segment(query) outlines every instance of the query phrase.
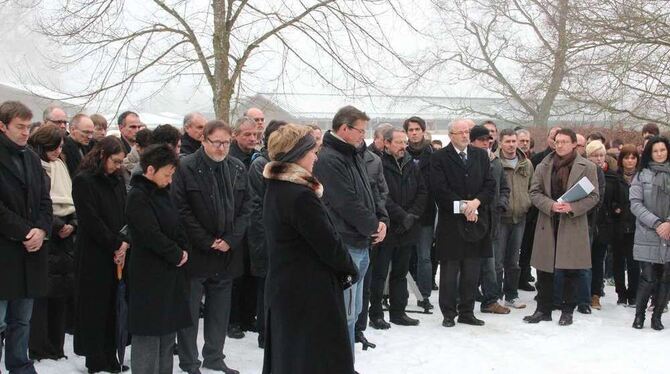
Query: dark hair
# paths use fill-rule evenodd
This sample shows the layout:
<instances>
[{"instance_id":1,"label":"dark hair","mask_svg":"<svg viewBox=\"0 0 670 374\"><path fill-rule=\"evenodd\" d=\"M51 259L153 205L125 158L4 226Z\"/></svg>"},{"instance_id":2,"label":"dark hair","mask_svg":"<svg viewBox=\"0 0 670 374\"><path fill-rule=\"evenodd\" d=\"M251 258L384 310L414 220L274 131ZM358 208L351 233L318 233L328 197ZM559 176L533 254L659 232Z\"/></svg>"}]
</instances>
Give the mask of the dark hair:
<instances>
[{"instance_id":1,"label":"dark hair","mask_svg":"<svg viewBox=\"0 0 670 374\"><path fill-rule=\"evenodd\" d=\"M431 141L431 144L435 145L439 145L442 146L443 144L443 142L441 140L437 139Z\"/></svg>"},{"instance_id":2,"label":"dark hair","mask_svg":"<svg viewBox=\"0 0 670 374\"><path fill-rule=\"evenodd\" d=\"M661 133L660 132L658 125L654 123L646 123L642 128L642 133L648 133L654 135L652 136L657 136Z\"/></svg>"},{"instance_id":3,"label":"dark hair","mask_svg":"<svg viewBox=\"0 0 670 374\"><path fill-rule=\"evenodd\" d=\"M404 121L403 126L404 131L406 132L408 131L410 122L418 123L424 133L426 130L426 121L421 118L417 116L412 116Z\"/></svg>"},{"instance_id":4,"label":"dark hair","mask_svg":"<svg viewBox=\"0 0 670 374\"><path fill-rule=\"evenodd\" d=\"M333 118L332 123L332 130L336 131L340 129L342 125L353 126L357 120L369 121L370 119L365 112L363 112L353 106L346 106L338 110L338 111Z\"/></svg>"},{"instance_id":5,"label":"dark hair","mask_svg":"<svg viewBox=\"0 0 670 374\"><path fill-rule=\"evenodd\" d=\"M40 127L42 126L42 122L36 121L38 122L33 122L30 124L29 133L31 134Z\"/></svg>"},{"instance_id":6,"label":"dark hair","mask_svg":"<svg viewBox=\"0 0 670 374\"><path fill-rule=\"evenodd\" d=\"M493 125L497 130L497 126L493 120L487 120L483 122L482 121L481 125L484 126L488 124Z\"/></svg>"},{"instance_id":7,"label":"dark hair","mask_svg":"<svg viewBox=\"0 0 670 374\"><path fill-rule=\"evenodd\" d=\"M639 165L639 170L641 170L648 167L649 163L653 161L652 156L652 149L654 144L659 143L664 143L669 153L670 151L670 144L667 138L660 136L654 136L648 140L641 155ZM668 160L666 157L666 161Z\"/></svg>"},{"instance_id":8,"label":"dark hair","mask_svg":"<svg viewBox=\"0 0 670 374\"><path fill-rule=\"evenodd\" d=\"M601 133L596 131L588 135L587 140L600 140L605 146L606 144L606 140L605 136Z\"/></svg>"},{"instance_id":9,"label":"dark hair","mask_svg":"<svg viewBox=\"0 0 670 374\"><path fill-rule=\"evenodd\" d=\"M106 119L102 115L98 114L94 114L90 116L90 118L94 124L95 129L96 128L102 128L107 129L108 127L108 123Z\"/></svg>"},{"instance_id":10,"label":"dark hair","mask_svg":"<svg viewBox=\"0 0 670 374\"><path fill-rule=\"evenodd\" d=\"M58 126L51 124L46 124L48 125L41 126L29 137L28 142L30 146L38 155L42 160L47 162L49 161L46 153L56 150L61 144L64 137L64 133Z\"/></svg>"},{"instance_id":11,"label":"dark hair","mask_svg":"<svg viewBox=\"0 0 670 374\"><path fill-rule=\"evenodd\" d=\"M623 145L620 151L619 156L617 160L618 169L622 174L623 172L623 159L629 155L633 155L635 156L637 160L637 165L635 166L638 166L640 162L640 156L637 151L637 147L635 145L631 144L627 144Z\"/></svg>"},{"instance_id":12,"label":"dark hair","mask_svg":"<svg viewBox=\"0 0 670 374\"><path fill-rule=\"evenodd\" d=\"M383 137L384 141L392 142L395 133L400 133L405 134L405 131L397 127L393 127L386 129L383 133Z\"/></svg>"},{"instance_id":13,"label":"dark hair","mask_svg":"<svg viewBox=\"0 0 670 374\"><path fill-rule=\"evenodd\" d=\"M560 133L560 135L564 135L569 136L573 144L577 142L577 136L574 130L567 128L561 128L561 129L557 131L554 137L554 140Z\"/></svg>"},{"instance_id":14,"label":"dark hair","mask_svg":"<svg viewBox=\"0 0 670 374\"><path fill-rule=\"evenodd\" d=\"M119 128L125 126L125 122L126 118L130 115L133 115L138 117L140 116L136 113L132 111L125 111L119 115L117 122L117 124Z\"/></svg>"},{"instance_id":15,"label":"dark hair","mask_svg":"<svg viewBox=\"0 0 670 374\"><path fill-rule=\"evenodd\" d=\"M5 126L8 126L13 119L18 118L26 120L31 120L33 116L32 112L27 106L22 103L18 101L4 101L0 106L0 122L4 123Z\"/></svg>"},{"instance_id":16,"label":"dark hair","mask_svg":"<svg viewBox=\"0 0 670 374\"><path fill-rule=\"evenodd\" d=\"M616 138L611 141L611 147L615 148L619 148L619 147L624 145L624 144L623 140Z\"/></svg>"},{"instance_id":17,"label":"dark hair","mask_svg":"<svg viewBox=\"0 0 670 374\"><path fill-rule=\"evenodd\" d=\"M206 123L204 131L204 137L206 138L212 134L214 132L218 130L222 130L226 132L231 136L233 135L233 131L229 125L225 122L222 120L211 120Z\"/></svg>"},{"instance_id":18,"label":"dark hair","mask_svg":"<svg viewBox=\"0 0 670 374\"><path fill-rule=\"evenodd\" d=\"M149 146L142 152L139 163L143 173L147 172L149 166L153 166L156 171L163 167L170 165L177 167L179 163L179 159L171 145L167 143L157 143Z\"/></svg>"},{"instance_id":19,"label":"dark hair","mask_svg":"<svg viewBox=\"0 0 670 374\"><path fill-rule=\"evenodd\" d=\"M267 147L267 145L270 135L275 131L281 127L287 124L287 122L286 121L276 120L271 120L266 127L263 134L263 141L265 146ZM314 130L315 130L313 126L312 128ZM321 128L316 127L319 129Z\"/></svg>"},{"instance_id":20,"label":"dark hair","mask_svg":"<svg viewBox=\"0 0 670 374\"><path fill-rule=\"evenodd\" d=\"M140 146L141 148L145 148L152 144L153 139L152 138L152 130L151 130L147 128L143 128L136 133L136 144Z\"/></svg>"},{"instance_id":21,"label":"dark hair","mask_svg":"<svg viewBox=\"0 0 670 374\"><path fill-rule=\"evenodd\" d=\"M151 144L168 144L175 148L176 148L178 144L181 137L181 134L178 129L173 126L168 124L167 124L157 126L152 132L151 137Z\"/></svg>"},{"instance_id":22,"label":"dark hair","mask_svg":"<svg viewBox=\"0 0 670 374\"><path fill-rule=\"evenodd\" d=\"M78 171L83 172L90 172L102 174L104 173L104 166L107 160L113 155L120 153L125 153L125 149L120 139L112 135L109 135L98 141L90 152L85 155L80 164Z\"/></svg>"},{"instance_id":23,"label":"dark hair","mask_svg":"<svg viewBox=\"0 0 670 374\"><path fill-rule=\"evenodd\" d=\"M516 131L510 128L504 128L506 129L502 129L499 133L499 138L502 142L503 137L506 136L517 136L517 135Z\"/></svg>"}]
</instances>

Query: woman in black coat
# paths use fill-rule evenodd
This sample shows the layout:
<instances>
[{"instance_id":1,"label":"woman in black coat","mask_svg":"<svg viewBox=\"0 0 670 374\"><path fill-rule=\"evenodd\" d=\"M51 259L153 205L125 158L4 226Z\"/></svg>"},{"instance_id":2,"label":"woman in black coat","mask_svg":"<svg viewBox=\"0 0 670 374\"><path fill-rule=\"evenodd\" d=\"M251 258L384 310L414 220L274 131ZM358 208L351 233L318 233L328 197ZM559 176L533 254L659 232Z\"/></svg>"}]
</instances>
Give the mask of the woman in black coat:
<instances>
[{"instance_id":1,"label":"woman in black coat","mask_svg":"<svg viewBox=\"0 0 670 374\"><path fill-rule=\"evenodd\" d=\"M85 157L80 165L79 174L73 179L73 196L79 223L76 251L78 259L77 290L77 299L74 342L75 353L86 356L86 365L90 373L99 371L118 372L121 368L116 356L115 328L116 322L115 304L117 287L116 264L124 265L125 253L129 246L128 242L119 232L126 223L124 212L126 197L125 185L119 172L125 155L122 143L115 136L108 136L99 142Z\"/></svg>"},{"instance_id":2,"label":"woman in black coat","mask_svg":"<svg viewBox=\"0 0 670 374\"><path fill-rule=\"evenodd\" d=\"M72 183L67 166L62 157L63 133L57 125L43 125L29 137L29 145L40 157L42 166L49 177L50 183L50 196L52 201L53 215L53 221L50 239L47 243L49 254L49 270L48 293L46 298L35 298L31 320L29 348L31 359L59 359L65 357L63 349L66 323L66 303L74 296L74 243L73 238L76 225L75 207L72 197Z\"/></svg>"},{"instance_id":3,"label":"woman in black coat","mask_svg":"<svg viewBox=\"0 0 670 374\"><path fill-rule=\"evenodd\" d=\"M143 171L143 175L135 175L131 178L126 207L126 214L132 247L128 273L130 289L129 298L129 331L133 335L132 352L132 371L137 374L172 373L174 346L177 330L191 326L191 317L189 307L188 285L183 267L189 257L187 253L188 243L185 232L179 222L179 214L171 200L168 187L179 160L173 148L166 144L149 146L141 155L140 162Z\"/></svg>"},{"instance_id":4,"label":"woman in black coat","mask_svg":"<svg viewBox=\"0 0 670 374\"><path fill-rule=\"evenodd\" d=\"M265 310L266 332L263 373L282 374L353 374L353 356L348 335L345 307L352 307L351 303L345 304L342 296L344 288L357 280L357 270L334 227L320 199L323 189L319 182L312 176L312 167L316 159L316 142L311 133L311 128L289 124L282 127L270 136L268 147L271 161L265 168L263 176L268 180L265 198L263 221L268 245L268 269L265 296Z\"/></svg>"}]
</instances>

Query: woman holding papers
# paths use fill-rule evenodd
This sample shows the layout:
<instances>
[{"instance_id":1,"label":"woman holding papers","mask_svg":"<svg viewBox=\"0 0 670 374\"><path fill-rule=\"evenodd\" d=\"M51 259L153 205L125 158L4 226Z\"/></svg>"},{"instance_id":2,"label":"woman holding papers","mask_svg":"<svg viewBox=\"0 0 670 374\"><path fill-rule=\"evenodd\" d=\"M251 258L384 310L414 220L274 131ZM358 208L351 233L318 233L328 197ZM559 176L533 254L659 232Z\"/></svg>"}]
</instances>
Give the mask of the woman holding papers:
<instances>
[{"instance_id":1,"label":"woman holding papers","mask_svg":"<svg viewBox=\"0 0 670 374\"><path fill-rule=\"evenodd\" d=\"M670 235L670 167L668 160L668 152L670 145L666 138L657 136L650 139L646 144L640 160L640 171L633 179L630 189L630 210L637 217L633 251L635 260L640 261L641 273L636 302L636 312L633 327L637 329L643 328L647 303L652 293L654 293L655 304L651 321L651 327L656 330L662 330L661 316L668 301L668 295L670 283L670 250L668 246Z\"/></svg>"},{"instance_id":2,"label":"woman holding papers","mask_svg":"<svg viewBox=\"0 0 670 374\"><path fill-rule=\"evenodd\" d=\"M537 270L538 307L534 314L524 318L525 322L532 323L552 320L553 296L553 273L558 269L565 271L563 294L560 298L563 302L561 306L562 314L559 321L559 325L570 325L576 304L578 274L577 269L591 268L591 254L588 229L587 212L599 202L599 191L592 186L598 186L596 165L579 155L575 149L577 145L576 133L569 129L562 129L557 132L555 139L555 151L546 156L536 169L531 183L530 194L531 202L538 208L539 212L536 228L531 263ZM560 198L577 184L584 190L581 198L566 200Z\"/></svg>"}]
</instances>

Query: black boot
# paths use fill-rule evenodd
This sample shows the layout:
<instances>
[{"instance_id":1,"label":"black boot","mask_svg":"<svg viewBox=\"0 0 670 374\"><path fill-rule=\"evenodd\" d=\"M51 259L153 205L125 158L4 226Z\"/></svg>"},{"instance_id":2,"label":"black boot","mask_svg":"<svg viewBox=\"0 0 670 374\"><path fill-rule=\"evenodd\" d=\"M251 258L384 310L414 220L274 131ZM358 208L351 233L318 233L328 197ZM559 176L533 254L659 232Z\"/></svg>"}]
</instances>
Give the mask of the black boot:
<instances>
[{"instance_id":1,"label":"black boot","mask_svg":"<svg viewBox=\"0 0 670 374\"><path fill-rule=\"evenodd\" d=\"M573 312L563 311L559 319L559 325L562 326L567 326L572 324L573 322Z\"/></svg>"},{"instance_id":2,"label":"black boot","mask_svg":"<svg viewBox=\"0 0 670 374\"><path fill-rule=\"evenodd\" d=\"M369 342L364 335L362 331L356 331L355 336L355 342L358 342L362 344L362 348L364 351L368 349L369 348L375 349L376 348L376 344Z\"/></svg>"},{"instance_id":3,"label":"black boot","mask_svg":"<svg viewBox=\"0 0 670 374\"><path fill-rule=\"evenodd\" d=\"M643 329L646 312L647 307L652 290L654 285L651 281L646 279L644 274L641 274L638 288L636 296L635 306L636 310L635 318L633 324L633 328L639 329Z\"/></svg>"},{"instance_id":4,"label":"black boot","mask_svg":"<svg viewBox=\"0 0 670 374\"><path fill-rule=\"evenodd\" d=\"M664 326L661 321L661 314L657 314L655 310L652 316L651 321L651 325L652 329L659 331L664 329Z\"/></svg>"},{"instance_id":5,"label":"black boot","mask_svg":"<svg viewBox=\"0 0 670 374\"><path fill-rule=\"evenodd\" d=\"M667 305L669 296L668 292L670 288L667 282L665 281L660 283L656 297L656 304L652 316L651 321L651 325L652 329L659 331L664 329L661 319L663 312ZM664 278L667 277L664 273Z\"/></svg>"},{"instance_id":6,"label":"black boot","mask_svg":"<svg viewBox=\"0 0 670 374\"><path fill-rule=\"evenodd\" d=\"M645 313L644 312L640 313L636 312L636 313L632 327L636 329L642 329L644 326L645 317Z\"/></svg>"}]
</instances>

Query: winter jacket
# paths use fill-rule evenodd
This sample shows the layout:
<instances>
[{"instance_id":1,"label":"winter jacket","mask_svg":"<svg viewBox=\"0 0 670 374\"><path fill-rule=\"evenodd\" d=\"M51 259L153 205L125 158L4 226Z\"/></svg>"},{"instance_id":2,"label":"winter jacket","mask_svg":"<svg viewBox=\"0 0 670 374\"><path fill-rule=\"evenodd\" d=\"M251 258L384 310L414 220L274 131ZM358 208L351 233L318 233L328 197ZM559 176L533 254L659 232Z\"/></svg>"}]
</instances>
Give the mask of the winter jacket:
<instances>
[{"instance_id":1,"label":"winter jacket","mask_svg":"<svg viewBox=\"0 0 670 374\"><path fill-rule=\"evenodd\" d=\"M254 276L261 277L265 277L267 272L267 246L265 234L265 228L263 224L263 208L266 186L267 183L263 176L263 171L266 165L269 161L267 150L263 149L260 154L253 161L249 170L250 213L250 221L248 231L249 252L251 272Z\"/></svg>"},{"instance_id":2,"label":"winter jacket","mask_svg":"<svg viewBox=\"0 0 670 374\"><path fill-rule=\"evenodd\" d=\"M506 180L510 190L508 202L508 207L501 215L501 222L508 224L516 224L525 218L528 211L532 205L530 198L529 190L532 179L534 168L531 162L521 150L517 149L517 155L518 161L515 167L511 162L500 156L500 148L497 153L505 172Z\"/></svg>"},{"instance_id":3,"label":"winter jacket","mask_svg":"<svg viewBox=\"0 0 670 374\"><path fill-rule=\"evenodd\" d=\"M252 162L258 152L254 149L249 152L244 152L239 146L236 141L232 141L230 148L229 155L241 161L247 171L250 167Z\"/></svg>"},{"instance_id":4,"label":"winter jacket","mask_svg":"<svg viewBox=\"0 0 670 374\"><path fill-rule=\"evenodd\" d=\"M633 255L635 260L640 261L662 264L670 262L670 250L668 247L668 241L661 239L654 229L662 222L668 221L670 217L658 217L647 208L656 204L651 198L652 192L652 183L655 173L646 167L638 173L633 179L629 192L630 200L630 210L636 217L636 226L634 240Z\"/></svg>"},{"instance_id":5,"label":"winter jacket","mask_svg":"<svg viewBox=\"0 0 670 374\"><path fill-rule=\"evenodd\" d=\"M501 161L493 152L489 154L491 169L491 174L496 184L494 198L491 204L492 209L491 212L491 231L493 238L497 238L498 229L501 219L501 214L508 209L510 190L504 170Z\"/></svg>"},{"instance_id":6,"label":"winter jacket","mask_svg":"<svg viewBox=\"0 0 670 374\"><path fill-rule=\"evenodd\" d=\"M319 157L314 167L314 175L323 184L324 192L322 200L328 210L336 228L346 244L358 248L368 248L372 241L372 235L376 233L383 214L377 207L370 183L363 155L353 146L334 136L331 131L327 131L323 139L323 146L319 153Z\"/></svg>"},{"instance_id":7,"label":"winter jacket","mask_svg":"<svg viewBox=\"0 0 670 374\"><path fill-rule=\"evenodd\" d=\"M630 209L630 203L629 192L630 186L623 176L621 172L617 173L618 181L617 193L614 198L615 199L614 204L615 209L620 207L621 211L617 216L615 221L616 227L615 232L618 237L623 234L632 234L635 232L636 222L636 217L632 213Z\"/></svg>"},{"instance_id":8,"label":"winter jacket","mask_svg":"<svg viewBox=\"0 0 670 374\"><path fill-rule=\"evenodd\" d=\"M217 185L214 173L205 159L206 155L202 147L194 153L182 158L171 187L171 192L192 247L187 266L188 274L193 277L210 277L222 275L231 279L243 274L243 247L251 209L249 192L247 171L241 161L233 157L226 157L222 162L228 174L225 181L227 190L232 190L232 201L226 199L223 209L232 209L232 229L228 232L223 232L219 227L220 218L216 214L216 203L213 188ZM227 242L231 249L225 253L210 247L218 237Z\"/></svg>"},{"instance_id":9,"label":"winter jacket","mask_svg":"<svg viewBox=\"0 0 670 374\"><path fill-rule=\"evenodd\" d=\"M79 143L70 136L65 136L63 142L62 152L64 155L67 166L70 176L75 176L78 171L79 165L84 157L91 149L90 145L83 145Z\"/></svg>"},{"instance_id":10,"label":"winter jacket","mask_svg":"<svg viewBox=\"0 0 670 374\"><path fill-rule=\"evenodd\" d=\"M531 184L530 193L531 202L539 211L537 223L535 227L535 233L531 261L531 265L537 269L546 272L553 273L555 269L586 269L591 267L591 249L587 216L587 212L598 204L600 192L596 189L583 199L570 203L572 207L572 212L559 215L558 232L554 234L554 225L553 221L555 213L551 210L552 206L556 201L552 200L551 179L554 153L550 153L536 168ZM597 177L597 166L592 162L578 155L573 162L569 176L566 190L571 189L582 177L587 177L594 186L598 184Z\"/></svg>"},{"instance_id":11,"label":"winter jacket","mask_svg":"<svg viewBox=\"0 0 670 374\"><path fill-rule=\"evenodd\" d=\"M389 214L391 224L384 243L384 247L403 246L413 244L417 241L421 222L421 217L426 205L428 194L421 171L410 155L406 153L402 159L398 160L387 152L382 159L385 179L390 190L386 202L386 209Z\"/></svg>"},{"instance_id":12,"label":"winter jacket","mask_svg":"<svg viewBox=\"0 0 670 374\"><path fill-rule=\"evenodd\" d=\"M128 274L129 294L129 333L143 336L157 336L169 334L192 325L189 305L189 287L184 266L176 267L182 259L183 250L189 250L189 244L184 230L179 220L179 215L170 197L169 188L160 188L142 175L135 175L131 181L131 189L127 195L126 214L131 243Z\"/></svg>"},{"instance_id":13,"label":"winter jacket","mask_svg":"<svg viewBox=\"0 0 670 374\"><path fill-rule=\"evenodd\" d=\"M620 194L619 189L619 177L613 170L608 170L604 172L605 186L602 201L603 201L602 205L598 208L598 212L596 220L597 229L595 239L599 242L605 244L611 244L615 234L615 226L621 214L615 211L619 209L617 196Z\"/></svg>"},{"instance_id":14,"label":"winter jacket","mask_svg":"<svg viewBox=\"0 0 670 374\"><path fill-rule=\"evenodd\" d=\"M429 141L426 141L424 145L418 151L409 146L407 147L407 151L412 158L413 162L418 166L421 171L428 194L426 202L426 206L420 220L422 226L434 226L437 212L437 207L431 191L429 187L430 185L430 161L434 151Z\"/></svg>"},{"instance_id":15,"label":"winter jacket","mask_svg":"<svg viewBox=\"0 0 670 374\"><path fill-rule=\"evenodd\" d=\"M193 153L198 150L201 146L201 142L189 136L188 133L184 133L181 138L180 156L185 156Z\"/></svg>"},{"instance_id":16,"label":"winter jacket","mask_svg":"<svg viewBox=\"0 0 670 374\"><path fill-rule=\"evenodd\" d=\"M0 133L0 300L7 300L47 296L47 268L48 254L45 246L35 252L28 252L22 243L32 227L42 229L47 235L51 232L52 218L52 203L49 193L49 180L41 165L39 157L30 149L16 146L4 133ZM24 166L23 172L19 171L12 157L19 157Z\"/></svg>"},{"instance_id":17,"label":"winter jacket","mask_svg":"<svg viewBox=\"0 0 670 374\"><path fill-rule=\"evenodd\" d=\"M383 216L382 221L389 223L388 217L388 213L386 209L386 202L389 191L389 189L384 177L384 172L381 158L374 153L368 150L360 150L364 158L371 188L373 193L376 209Z\"/></svg>"}]
</instances>

